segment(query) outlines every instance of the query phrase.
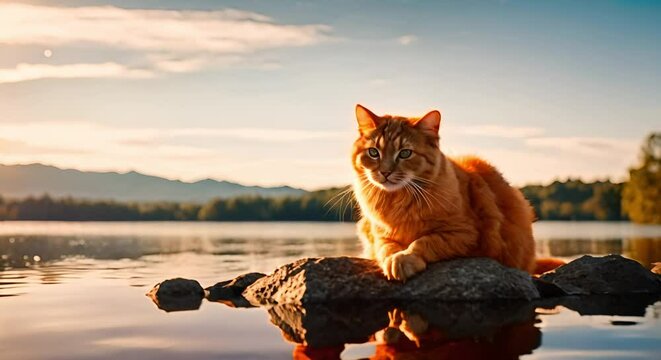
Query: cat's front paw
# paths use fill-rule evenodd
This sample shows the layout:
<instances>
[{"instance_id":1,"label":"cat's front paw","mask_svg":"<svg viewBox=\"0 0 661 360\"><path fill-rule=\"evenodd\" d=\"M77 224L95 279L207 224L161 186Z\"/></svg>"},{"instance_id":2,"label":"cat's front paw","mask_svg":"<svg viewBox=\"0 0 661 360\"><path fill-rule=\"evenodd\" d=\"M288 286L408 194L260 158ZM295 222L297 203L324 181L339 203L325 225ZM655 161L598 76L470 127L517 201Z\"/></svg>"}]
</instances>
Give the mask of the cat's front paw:
<instances>
[{"instance_id":1,"label":"cat's front paw","mask_svg":"<svg viewBox=\"0 0 661 360\"><path fill-rule=\"evenodd\" d=\"M426 263L422 258L414 254L404 252L403 250L387 257L382 265L384 273L389 280L394 280L405 281L414 275L426 269Z\"/></svg>"}]
</instances>

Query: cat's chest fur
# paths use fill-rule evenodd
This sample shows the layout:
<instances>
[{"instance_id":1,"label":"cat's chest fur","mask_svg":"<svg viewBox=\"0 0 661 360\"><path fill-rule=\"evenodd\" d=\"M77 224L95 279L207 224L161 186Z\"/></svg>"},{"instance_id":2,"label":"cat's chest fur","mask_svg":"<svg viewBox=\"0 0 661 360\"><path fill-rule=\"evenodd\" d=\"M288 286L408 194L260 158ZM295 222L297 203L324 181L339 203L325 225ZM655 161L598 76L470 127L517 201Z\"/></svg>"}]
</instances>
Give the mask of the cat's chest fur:
<instances>
[{"instance_id":1,"label":"cat's chest fur","mask_svg":"<svg viewBox=\"0 0 661 360\"><path fill-rule=\"evenodd\" d=\"M386 206L382 204L368 204L362 207L363 213L371 220L373 232L384 238L396 239L402 242L410 242L429 231L430 228L433 227L432 223L437 221L430 214L426 214L422 209L418 208L413 204L408 203L406 204L400 204L400 206L390 205L388 211L379 210L379 206Z\"/></svg>"}]
</instances>

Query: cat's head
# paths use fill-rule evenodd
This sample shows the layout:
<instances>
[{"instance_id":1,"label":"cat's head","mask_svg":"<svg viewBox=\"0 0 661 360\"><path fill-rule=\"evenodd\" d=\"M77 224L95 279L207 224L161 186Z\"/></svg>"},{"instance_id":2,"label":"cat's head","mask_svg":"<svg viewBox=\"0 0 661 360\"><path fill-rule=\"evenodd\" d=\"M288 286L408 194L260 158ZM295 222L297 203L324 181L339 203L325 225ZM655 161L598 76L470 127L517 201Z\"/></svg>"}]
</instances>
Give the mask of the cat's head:
<instances>
[{"instance_id":1,"label":"cat's head","mask_svg":"<svg viewBox=\"0 0 661 360\"><path fill-rule=\"evenodd\" d=\"M356 105L356 115L358 123L359 137L354 143L353 160L354 168L358 176L380 189L385 191L392 192L402 189L409 183L414 181L418 184L423 184L430 179L437 170L440 159L439 138L438 131L440 126L441 116L439 111L434 110L419 118L410 118L386 115L379 117L361 105Z\"/></svg>"}]
</instances>

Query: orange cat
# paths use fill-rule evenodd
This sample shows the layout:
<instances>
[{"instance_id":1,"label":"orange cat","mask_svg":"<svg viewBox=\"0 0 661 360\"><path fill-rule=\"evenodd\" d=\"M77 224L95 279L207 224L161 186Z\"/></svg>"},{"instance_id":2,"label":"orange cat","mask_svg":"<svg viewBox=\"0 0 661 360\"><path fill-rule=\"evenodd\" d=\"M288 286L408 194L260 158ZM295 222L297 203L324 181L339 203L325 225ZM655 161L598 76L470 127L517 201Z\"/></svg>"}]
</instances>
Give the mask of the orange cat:
<instances>
[{"instance_id":1,"label":"orange cat","mask_svg":"<svg viewBox=\"0 0 661 360\"><path fill-rule=\"evenodd\" d=\"M420 119L386 115L380 117L358 104L356 111L360 135L353 147L353 165L357 175L354 185L354 191L363 216L358 225L358 233L364 244L366 256L377 260L388 278L404 281L424 269L428 263L462 257L490 257L505 265L533 273L536 267L534 242L532 232L533 210L520 191L512 187L493 166L478 158L451 159L442 153L439 146L440 112L432 111Z\"/></svg>"}]
</instances>

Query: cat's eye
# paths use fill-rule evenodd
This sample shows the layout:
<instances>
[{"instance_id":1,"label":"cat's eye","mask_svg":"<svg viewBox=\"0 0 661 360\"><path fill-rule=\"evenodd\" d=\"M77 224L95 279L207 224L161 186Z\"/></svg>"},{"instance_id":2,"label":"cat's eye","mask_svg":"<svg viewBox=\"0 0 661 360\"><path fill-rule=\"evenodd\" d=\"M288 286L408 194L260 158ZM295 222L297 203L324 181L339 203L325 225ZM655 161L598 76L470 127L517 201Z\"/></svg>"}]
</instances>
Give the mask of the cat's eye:
<instances>
[{"instance_id":1,"label":"cat's eye","mask_svg":"<svg viewBox=\"0 0 661 360\"><path fill-rule=\"evenodd\" d=\"M408 149L404 149L400 151L398 157L402 159L406 159L410 157L412 154L412 150Z\"/></svg>"},{"instance_id":2,"label":"cat's eye","mask_svg":"<svg viewBox=\"0 0 661 360\"><path fill-rule=\"evenodd\" d=\"M368 149L368 154L371 158L375 159L379 158L379 150L373 147Z\"/></svg>"}]
</instances>

